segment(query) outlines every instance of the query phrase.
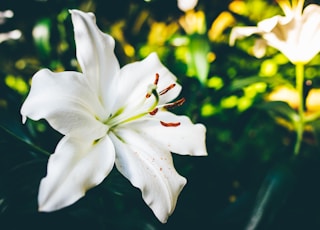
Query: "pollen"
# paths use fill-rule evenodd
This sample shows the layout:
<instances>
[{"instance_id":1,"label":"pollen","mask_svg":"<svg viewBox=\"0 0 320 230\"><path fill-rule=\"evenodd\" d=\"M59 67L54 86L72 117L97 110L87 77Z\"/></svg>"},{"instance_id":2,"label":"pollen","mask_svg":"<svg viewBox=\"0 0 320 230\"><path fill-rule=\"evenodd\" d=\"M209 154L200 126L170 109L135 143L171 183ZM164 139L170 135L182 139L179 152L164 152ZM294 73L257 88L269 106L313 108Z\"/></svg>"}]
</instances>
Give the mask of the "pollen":
<instances>
[{"instance_id":1,"label":"pollen","mask_svg":"<svg viewBox=\"0 0 320 230\"><path fill-rule=\"evenodd\" d=\"M160 109L156 108L152 111L148 113L151 115L155 115L158 111Z\"/></svg>"},{"instance_id":2,"label":"pollen","mask_svg":"<svg viewBox=\"0 0 320 230\"><path fill-rule=\"evenodd\" d=\"M170 85L166 88L162 90L159 94L159 95L163 95L176 86L176 84L174 83Z\"/></svg>"},{"instance_id":3,"label":"pollen","mask_svg":"<svg viewBox=\"0 0 320 230\"><path fill-rule=\"evenodd\" d=\"M157 73L155 75L154 85L157 85L159 80L160 75Z\"/></svg>"},{"instance_id":4,"label":"pollen","mask_svg":"<svg viewBox=\"0 0 320 230\"><path fill-rule=\"evenodd\" d=\"M178 122L171 122L167 123L167 122L160 121L161 125L162 125L166 127L176 127L180 125L182 123Z\"/></svg>"},{"instance_id":5,"label":"pollen","mask_svg":"<svg viewBox=\"0 0 320 230\"><path fill-rule=\"evenodd\" d=\"M168 104L164 106L164 108L169 109L170 108L174 108L180 106L185 102L185 98L182 98L174 102Z\"/></svg>"}]
</instances>

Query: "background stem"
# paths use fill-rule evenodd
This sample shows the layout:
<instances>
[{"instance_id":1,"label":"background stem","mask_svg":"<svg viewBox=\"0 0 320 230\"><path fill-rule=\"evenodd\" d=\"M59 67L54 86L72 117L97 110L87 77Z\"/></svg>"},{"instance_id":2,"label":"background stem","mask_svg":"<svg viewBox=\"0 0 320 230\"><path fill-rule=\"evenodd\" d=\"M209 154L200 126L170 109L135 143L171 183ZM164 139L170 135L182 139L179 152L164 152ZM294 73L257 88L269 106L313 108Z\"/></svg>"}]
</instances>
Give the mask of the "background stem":
<instances>
[{"instance_id":1,"label":"background stem","mask_svg":"<svg viewBox=\"0 0 320 230\"><path fill-rule=\"evenodd\" d=\"M294 149L294 155L298 155L300 151L302 139L303 139L304 121L304 101L303 92L304 72L304 64L300 63L297 63L296 66L296 88L298 92L299 98L298 109L299 119L297 123L296 122L296 127L297 137Z\"/></svg>"}]
</instances>

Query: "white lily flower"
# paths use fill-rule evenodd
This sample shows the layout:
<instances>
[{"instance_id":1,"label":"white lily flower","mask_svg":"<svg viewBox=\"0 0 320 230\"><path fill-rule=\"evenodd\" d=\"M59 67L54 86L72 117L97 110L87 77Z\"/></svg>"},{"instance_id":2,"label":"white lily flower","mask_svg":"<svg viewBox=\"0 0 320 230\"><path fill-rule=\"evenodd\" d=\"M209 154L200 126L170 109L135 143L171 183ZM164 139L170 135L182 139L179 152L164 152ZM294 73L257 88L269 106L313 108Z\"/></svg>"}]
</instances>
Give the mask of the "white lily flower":
<instances>
[{"instance_id":1,"label":"white lily flower","mask_svg":"<svg viewBox=\"0 0 320 230\"><path fill-rule=\"evenodd\" d=\"M172 102L180 93L181 87L176 81L176 77L165 67L161 63L155 53L151 54L144 60L127 65L121 68L114 53L114 39L110 36L101 32L96 25L93 13L85 13L78 10L70 10L74 27L77 57L83 73L69 71L54 73L46 69L38 71L33 78L30 92L21 109L24 123L27 117L34 120L46 119L53 128L65 135L56 147L55 153L51 155L48 162L47 175L41 180L38 198L39 210L47 212L57 210L72 204L84 195L87 190L101 183L110 172L115 164L116 168L136 187L140 188L144 200L161 222L165 223L168 217L174 210L179 195L187 180L177 173L173 164L171 152L184 155L202 156L207 155L205 144L205 127L201 124L193 124L186 116L178 116L168 111L167 108L180 105L183 99Z\"/></svg>"},{"instance_id":2,"label":"white lily flower","mask_svg":"<svg viewBox=\"0 0 320 230\"><path fill-rule=\"evenodd\" d=\"M247 27L236 27L232 29L230 36L230 45L234 45L236 39L242 38L254 34L259 34L266 40L265 44L273 47L277 49L281 52L294 64L298 63L307 64L320 50L320 6L315 4L309 4L303 11L304 0L293 0L291 5L289 0L278 0L278 3L284 12L285 16L278 15L268 19L266 19L258 23L256 27L251 26ZM264 52L259 49L260 54ZM262 48L260 43L260 49Z\"/></svg>"}]
</instances>

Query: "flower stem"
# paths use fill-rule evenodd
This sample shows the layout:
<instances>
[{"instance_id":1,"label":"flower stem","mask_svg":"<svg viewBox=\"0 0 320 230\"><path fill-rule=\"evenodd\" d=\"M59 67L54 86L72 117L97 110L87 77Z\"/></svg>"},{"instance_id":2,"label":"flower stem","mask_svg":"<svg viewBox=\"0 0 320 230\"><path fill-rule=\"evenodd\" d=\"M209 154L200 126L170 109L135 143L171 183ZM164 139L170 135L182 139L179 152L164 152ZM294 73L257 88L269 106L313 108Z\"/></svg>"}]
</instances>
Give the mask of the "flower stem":
<instances>
[{"instance_id":1,"label":"flower stem","mask_svg":"<svg viewBox=\"0 0 320 230\"><path fill-rule=\"evenodd\" d=\"M296 127L297 137L294 149L294 155L298 155L300 151L302 141L303 137L304 125L304 98L303 94L304 74L304 64L300 63L297 63L296 66L296 88L298 92L299 98L298 107L298 111L299 119L296 124Z\"/></svg>"}]
</instances>

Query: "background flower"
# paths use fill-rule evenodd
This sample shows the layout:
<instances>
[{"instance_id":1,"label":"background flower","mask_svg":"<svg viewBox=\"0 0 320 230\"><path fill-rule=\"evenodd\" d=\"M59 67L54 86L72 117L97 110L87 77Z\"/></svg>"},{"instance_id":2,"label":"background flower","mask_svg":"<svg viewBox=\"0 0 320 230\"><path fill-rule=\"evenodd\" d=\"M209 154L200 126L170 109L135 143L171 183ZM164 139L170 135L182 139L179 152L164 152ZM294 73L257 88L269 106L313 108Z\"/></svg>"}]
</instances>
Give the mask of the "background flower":
<instances>
[{"instance_id":1,"label":"background flower","mask_svg":"<svg viewBox=\"0 0 320 230\"><path fill-rule=\"evenodd\" d=\"M230 44L233 45L236 39L255 34L259 34L267 42L264 44L274 47L280 51L293 63L308 63L320 50L320 44L317 42L320 38L320 34L319 30L320 26L320 19L319 15L320 11L320 6L313 4L309 5L302 11L304 0L292 1L297 3L290 6L290 1L283 1L279 0L279 4L285 13L285 16L276 16L259 22L257 27L234 27L230 36ZM264 47L260 45L260 49L265 49L265 46Z\"/></svg>"}]
</instances>

